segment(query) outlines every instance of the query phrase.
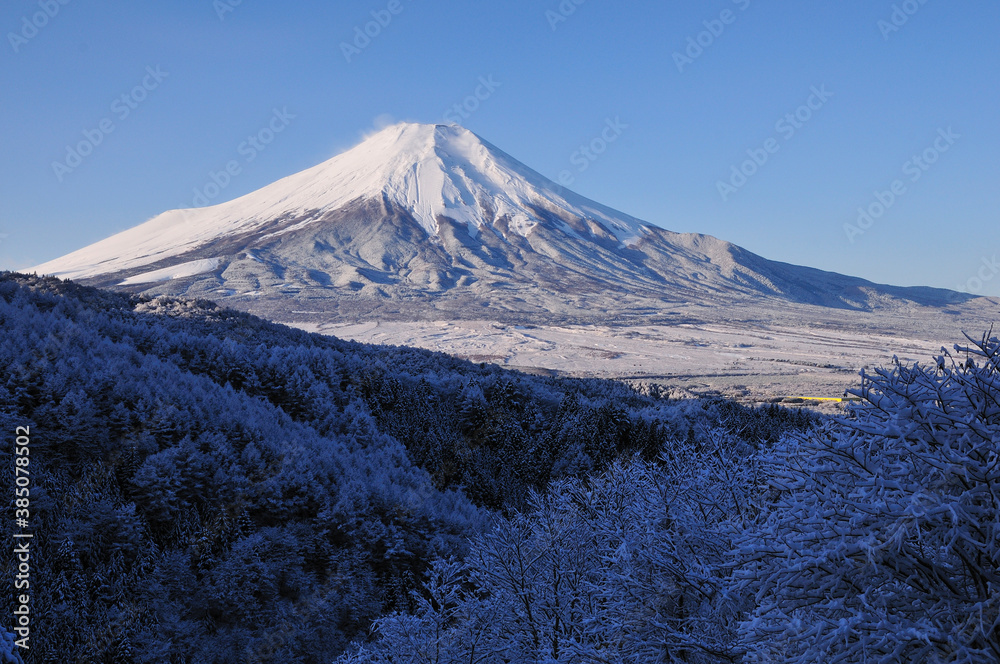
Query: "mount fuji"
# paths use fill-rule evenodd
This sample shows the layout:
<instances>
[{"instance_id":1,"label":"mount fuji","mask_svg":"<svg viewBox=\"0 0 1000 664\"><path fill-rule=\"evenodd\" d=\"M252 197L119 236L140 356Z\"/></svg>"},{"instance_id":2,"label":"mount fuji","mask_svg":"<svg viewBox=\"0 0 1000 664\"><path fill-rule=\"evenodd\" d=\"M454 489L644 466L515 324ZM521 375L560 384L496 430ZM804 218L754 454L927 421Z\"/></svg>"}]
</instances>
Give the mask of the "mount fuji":
<instances>
[{"instance_id":1,"label":"mount fuji","mask_svg":"<svg viewBox=\"0 0 1000 664\"><path fill-rule=\"evenodd\" d=\"M278 320L300 319L306 314L328 320L396 319L401 320L473 319L589 321L652 318L671 307L808 305L853 312L905 311L917 307L944 307L972 299L946 290L881 286L861 279L768 260L710 235L674 233L614 210L564 189L461 126L402 123L383 129L355 147L327 161L227 203L201 208L169 211L131 229L29 270L127 291L208 298Z\"/></svg>"}]
</instances>

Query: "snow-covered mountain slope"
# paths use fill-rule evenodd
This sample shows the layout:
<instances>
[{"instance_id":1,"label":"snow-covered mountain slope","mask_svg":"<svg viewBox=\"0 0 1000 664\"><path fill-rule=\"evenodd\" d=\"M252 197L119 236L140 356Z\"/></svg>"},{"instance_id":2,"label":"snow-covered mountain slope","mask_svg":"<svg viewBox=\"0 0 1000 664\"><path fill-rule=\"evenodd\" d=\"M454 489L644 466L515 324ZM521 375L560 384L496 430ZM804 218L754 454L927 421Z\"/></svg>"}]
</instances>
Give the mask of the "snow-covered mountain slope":
<instances>
[{"instance_id":1,"label":"snow-covered mountain slope","mask_svg":"<svg viewBox=\"0 0 1000 664\"><path fill-rule=\"evenodd\" d=\"M289 233L322 219L324 215L359 200L382 200L408 212L430 236L437 236L442 216L467 225L471 236L501 217L512 232L525 238L541 220L534 207L555 216L594 218L625 244L641 236L642 222L571 193L549 181L464 128L454 126L401 123L382 130L359 145L319 165L283 179L233 201L209 207L166 212L145 223L73 253L36 267L39 272L76 280L138 267L185 253L223 237L258 230L276 219L296 218L300 223L281 230Z\"/></svg>"},{"instance_id":2,"label":"snow-covered mountain slope","mask_svg":"<svg viewBox=\"0 0 1000 664\"><path fill-rule=\"evenodd\" d=\"M667 231L606 207L564 189L458 125L402 124L384 129L345 153L233 201L205 208L172 211L74 253L33 268L36 272L157 294L181 294L219 300L285 321L304 312L341 319L376 317L425 318L501 316L511 317L650 316L669 305L717 306L733 302L782 301L848 309L870 310L953 304L962 299L944 290L892 288L845 276L769 261L714 237Z\"/></svg>"}]
</instances>

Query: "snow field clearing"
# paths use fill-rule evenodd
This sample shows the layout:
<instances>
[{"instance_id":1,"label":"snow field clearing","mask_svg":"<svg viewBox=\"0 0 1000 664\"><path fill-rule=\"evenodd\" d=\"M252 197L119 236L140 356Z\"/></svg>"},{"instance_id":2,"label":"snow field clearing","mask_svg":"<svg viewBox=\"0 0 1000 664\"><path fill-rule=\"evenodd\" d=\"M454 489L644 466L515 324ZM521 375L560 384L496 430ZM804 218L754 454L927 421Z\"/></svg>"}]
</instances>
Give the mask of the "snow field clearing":
<instances>
[{"instance_id":1,"label":"snow field clearing","mask_svg":"<svg viewBox=\"0 0 1000 664\"><path fill-rule=\"evenodd\" d=\"M443 321L435 322L367 322L355 324L291 323L297 328L366 343L411 346L441 352L477 362L491 362L509 368L563 375L655 381L697 395L717 393L743 401L760 402L795 396L837 398L859 382L859 370L890 364L895 353L904 363L927 362L940 351L940 342L871 333L854 334L846 331L791 328L757 329L714 323L623 327L583 326L515 326L486 321Z\"/></svg>"}]
</instances>

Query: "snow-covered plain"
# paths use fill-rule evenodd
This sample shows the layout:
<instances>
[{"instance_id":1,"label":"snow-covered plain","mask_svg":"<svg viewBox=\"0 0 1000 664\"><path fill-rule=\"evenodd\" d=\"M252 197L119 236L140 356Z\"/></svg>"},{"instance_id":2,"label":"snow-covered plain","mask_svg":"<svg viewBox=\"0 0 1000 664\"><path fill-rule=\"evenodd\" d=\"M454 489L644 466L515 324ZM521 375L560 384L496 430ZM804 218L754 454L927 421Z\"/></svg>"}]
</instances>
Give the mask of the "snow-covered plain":
<instances>
[{"instance_id":1,"label":"snow-covered plain","mask_svg":"<svg viewBox=\"0 0 1000 664\"><path fill-rule=\"evenodd\" d=\"M926 362L939 352L942 343L926 339L871 332L780 326L751 328L717 323L615 327L593 326L515 326L486 321L449 321L445 322L375 322L347 325L307 323L292 324L302 329L367 343L413 346L458 356L476 362L488 362L532 372L549 372L561 375L631 379L666 384L681 394L721 394L743 401L756 403L796 397L840 398L846 389L858 385L860 369L889 365L896 354L903 363Z\"/></svg>"}]
</instances>

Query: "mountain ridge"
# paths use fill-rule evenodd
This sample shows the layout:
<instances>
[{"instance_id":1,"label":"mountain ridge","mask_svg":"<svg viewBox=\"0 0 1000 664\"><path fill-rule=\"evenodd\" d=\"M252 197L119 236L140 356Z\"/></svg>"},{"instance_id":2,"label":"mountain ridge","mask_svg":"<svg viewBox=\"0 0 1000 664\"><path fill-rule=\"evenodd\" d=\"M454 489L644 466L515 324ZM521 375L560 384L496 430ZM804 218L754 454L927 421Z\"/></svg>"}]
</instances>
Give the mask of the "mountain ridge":
<instances>
[{"instance_id":1,"label":"mountain ridge","mask_svg":"<svg viewBox=\"0 0 1000 664\"><path fill-rule=\"evenodd\" d=\"M280 319L308 304L311 311L354 320L370 314L426 319L433 316L482 317L485 310L538 317L550 312L566 318L600 310L640 317L677 304L725 305L740 302L789 302L863 311L953 305L973 298L941 289L882 286L862 279L769 260L723 240L697 233L676 233L645 222L568 191L461 126L402 123L384 129L331 159L229 202L204 208L168 211L136 227L34 268L36 272L147 293L204 297Z\"/></svg>"}]
</instances>

